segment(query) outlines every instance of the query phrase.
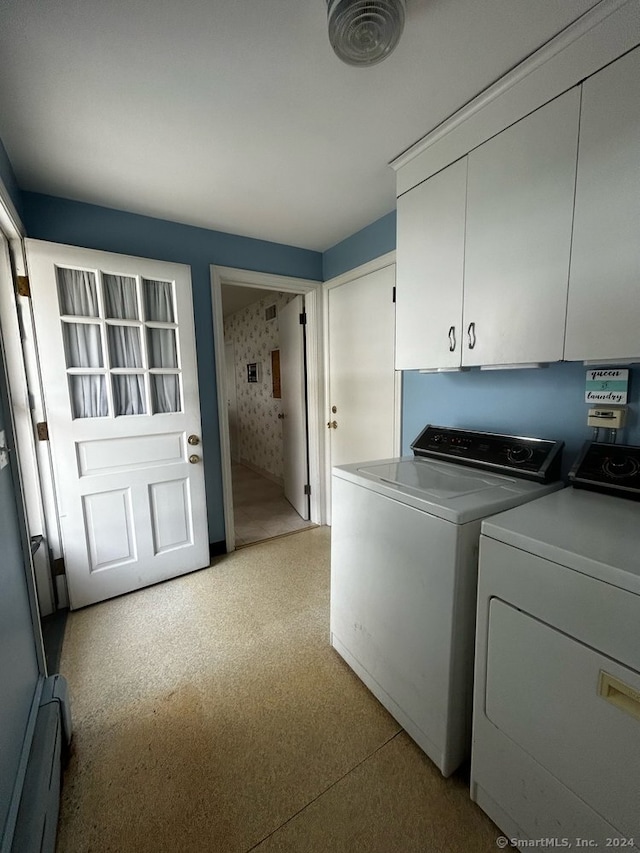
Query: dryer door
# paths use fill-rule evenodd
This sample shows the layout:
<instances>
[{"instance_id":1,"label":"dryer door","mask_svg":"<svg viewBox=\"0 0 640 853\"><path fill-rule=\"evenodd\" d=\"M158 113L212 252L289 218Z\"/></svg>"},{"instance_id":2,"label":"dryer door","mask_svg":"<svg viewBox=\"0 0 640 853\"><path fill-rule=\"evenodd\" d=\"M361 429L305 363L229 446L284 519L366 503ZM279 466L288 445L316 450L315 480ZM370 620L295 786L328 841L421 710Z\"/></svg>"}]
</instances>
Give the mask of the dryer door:
<instances>
[{"instance_id":1,"label":"dryer door","mask_svg":"<svg viewBox=\"0 0 640 853\"><path fill-rule=\"evenodd\" d=\"M490 603L486 685L486 716L501 731L624 836L640 841L640 816L637 799L637 769L640 765L640 674L494 597ZM612 676L615 680L610 690L602 673Z\"/></svg>"}]
</instances>

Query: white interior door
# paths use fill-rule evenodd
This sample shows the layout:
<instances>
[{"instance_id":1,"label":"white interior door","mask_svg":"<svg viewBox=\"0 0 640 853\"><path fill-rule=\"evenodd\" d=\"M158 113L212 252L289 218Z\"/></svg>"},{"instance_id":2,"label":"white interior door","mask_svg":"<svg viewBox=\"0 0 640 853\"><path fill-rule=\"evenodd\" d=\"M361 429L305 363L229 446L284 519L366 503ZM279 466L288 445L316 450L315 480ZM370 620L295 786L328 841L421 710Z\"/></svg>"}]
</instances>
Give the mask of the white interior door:
<instances>
[{"instance_id":1,"label":"white interior door","mask_svg":"<svg viewBox=\"0 0 640 853\"><path fill-rule=\"evenodd\" d=\"M231 458L233 462L238 459L238 423L235 352L234 343L225 343L226 392L227 390L227 409Z\"/></svg>"},{"instance_id":2,"label":"white interior door","mask_svg":"<svg viewBox=\"0 0 640 853\"><path fill-rule=\"evenodd\" d=\"M307 428L304 326L300 323L300 317L304 310L304 298L299 294L279 311L279 329L283 436L283 458L284 490L285 496L303 519L309 519L309 497L305 489L308 483L308 451Z\"/></svg>"},{"instance_id":3,"label":"white interior door","mask_svg":"<svg viewBox=\"0 0 640 853\"><path fill-rule=\"evenodd\" d=\"M328 289L329 385L329 411L327 415L330 462L331 466L392 457L397 454L396 419L396 378L394 364L395 305L393 301L393 288L395 284L395 264L391 265Z\"/></svg>"},{"instance_id":4,"label":"white interior door","mask_svg":"<svg viewBox=\"0 0 640 853\"><path fill-rule=\"evenodd\" d=\"M40 363L42 373L71 608L77 608L207 566L209 561L200 418L190 273L185 266L30 240L26 242Z\"/></svg>"}]
</instances>

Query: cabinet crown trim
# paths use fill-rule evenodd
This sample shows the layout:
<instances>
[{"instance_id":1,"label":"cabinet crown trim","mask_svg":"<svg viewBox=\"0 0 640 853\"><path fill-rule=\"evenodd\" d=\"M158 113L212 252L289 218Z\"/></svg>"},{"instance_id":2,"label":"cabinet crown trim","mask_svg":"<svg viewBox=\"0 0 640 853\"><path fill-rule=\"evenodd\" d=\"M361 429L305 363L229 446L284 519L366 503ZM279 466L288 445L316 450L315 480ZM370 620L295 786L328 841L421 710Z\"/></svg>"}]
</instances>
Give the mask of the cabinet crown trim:
<instances>
[{"instance_id":1,"label":"cabinet crown trim","mask_svg":"<svg viewBox=\"0 0 640 853\"><path fill-rule=\"evenodd\" d=\"M602 0L596 6L589 10L510 71L438 125L425 136L388 163L396 172L472 117L484 109L522 81L599 25L607 18L623 7L634 5L638 0ZM550 93L549 98L553 98L561 92Z\"/></svg>"}]
</instances>

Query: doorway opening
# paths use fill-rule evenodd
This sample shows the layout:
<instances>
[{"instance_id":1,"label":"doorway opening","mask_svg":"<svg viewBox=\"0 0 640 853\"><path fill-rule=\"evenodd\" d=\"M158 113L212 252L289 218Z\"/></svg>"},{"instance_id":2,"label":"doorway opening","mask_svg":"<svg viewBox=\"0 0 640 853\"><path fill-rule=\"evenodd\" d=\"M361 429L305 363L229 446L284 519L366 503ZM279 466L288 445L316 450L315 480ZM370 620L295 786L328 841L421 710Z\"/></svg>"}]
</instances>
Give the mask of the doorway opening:
<instances>
[{"instance_id":1,"label":"doorway opening","mask_svg":"<svg viewBox=\"0 0 640 853\"><path fill-rule=\"evenodd\" d=\"M313 391L317 385L318 309L319 283L285 277L214 267L212 271L212 288L216 350L216 367L225 513L225 534L227 550L304 529L322 522L320 439L316 414L320 396Z\"/></svg>"}]
</instances>

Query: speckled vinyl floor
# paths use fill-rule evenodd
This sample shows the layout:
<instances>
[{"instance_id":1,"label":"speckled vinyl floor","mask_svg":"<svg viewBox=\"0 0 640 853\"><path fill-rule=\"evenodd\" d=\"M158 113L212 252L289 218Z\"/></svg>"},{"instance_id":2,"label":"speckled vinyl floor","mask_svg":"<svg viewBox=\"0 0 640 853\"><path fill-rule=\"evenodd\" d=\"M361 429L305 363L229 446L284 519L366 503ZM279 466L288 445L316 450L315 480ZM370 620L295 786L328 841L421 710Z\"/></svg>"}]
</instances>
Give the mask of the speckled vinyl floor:
<instances>
[{"instance_id":1,"label":"speckled vinyl floor","mask_svg":"<svg viewBox=\"0 0 640 853\"><path fill-rule=\"evenodd\" d=\"M201 853L276 853L461 853L495 852L496 828L470 800L464 778L455 776L446 781L329 646L329 530L317 528L245 548L218 559L210 568L69 615L60 667L71 686L75 730L73 755L65 775L57 853Z\"/></svg>"}]
</instances>

